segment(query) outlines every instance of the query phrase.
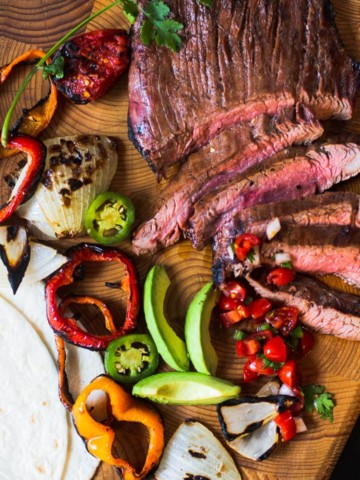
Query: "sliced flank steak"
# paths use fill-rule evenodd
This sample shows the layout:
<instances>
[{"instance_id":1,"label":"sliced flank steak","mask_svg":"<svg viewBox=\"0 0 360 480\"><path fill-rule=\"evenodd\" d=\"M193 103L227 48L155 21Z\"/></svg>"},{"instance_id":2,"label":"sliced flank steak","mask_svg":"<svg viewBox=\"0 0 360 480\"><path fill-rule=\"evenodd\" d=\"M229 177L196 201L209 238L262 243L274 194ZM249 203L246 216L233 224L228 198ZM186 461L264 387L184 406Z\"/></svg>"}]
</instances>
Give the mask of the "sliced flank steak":
<instances>
[{"instance_id":1,"label":"sliced flank steak","mask_svg":"<svg viewBox=\"0 0 360 480\"><path fill-rule=\"evenodd\" d=\"M189 154L201 148L220 132L238 123L248 122L262 114L277 115L283 110L300 103L311 109L317 119L336 118L345 120L351 117L358 77L352 62L345 52L338 35L330 2L326 0L243 0L215 0L211 9L196 0L175 0L170 3L173 16L184 25L181 50L177 52L155 45L145 46L140 39L140 26L143 19L140 15L132 31L132 59L129 75L129 136L154 171L160 176L171 165L186 158Z\"/></svg>"},{"instance_id":2,"label":"sliced flank steak","mask_svg":"<svg viewBox=\"0 0 360 480\"><path fill-rule=\"evenodd\" d=\"M293 306L298 308L300 312L300 321L305 325L322 334L328 334L347 339L352 340L360 341L360 298L359 296L337 291L327 286L318 280L301 274L296 274L295 279L287 285L282 287L270 286L266 283L266 271L262 268L258 268L249 273L246 278L255 291L261 296L269 299L276 304L283 305Z\"/></svg>"},{"instance_id":3,"label":"sliced flank steak","mask_svg":"<svg viewBox=\"0 0 360 480\"><path fill-rule=\"evenodd\" d=\"M360 172L360 146L353 143L345 144L316 144L310 147L303 153L296 149L290 149L287 158L277 157L267 160L257 167L247 171L242 175L234 175L231 181L223 184L216 189L200 198L194 206L194 214L189 218L186 234L196 248L201 249L218 232L240 212L244 209L255 205L277 201L289 201L327 190L335 184L350 178Z\"/></svg>"},{"instance_id":4,"label":"sliced flank steak","mask_svg":"<svg viewBox=\"0 0 360 480\"><path fill-rule=\"evenodd\" d=\"M208 145L189 157L188 161L180 169L177 175L159 195L158 206L154 215L151 219L140 226L134 235L132 243L135 253L142 253L151 252L174 243L180 238L182 230L186 228L188 219L193 214L193 206L198 199L227 182L234 176L261 162L279 152L281 158L287 158L287 148L295 143L310 142L321 136L323 129L319 122L315 119L309 111L300 106L295 109L290 109L273 118L263 114L244 125L237 125L220 133ZM306 148L298 147L301 152Z\"/></svg>"}]
</instances>

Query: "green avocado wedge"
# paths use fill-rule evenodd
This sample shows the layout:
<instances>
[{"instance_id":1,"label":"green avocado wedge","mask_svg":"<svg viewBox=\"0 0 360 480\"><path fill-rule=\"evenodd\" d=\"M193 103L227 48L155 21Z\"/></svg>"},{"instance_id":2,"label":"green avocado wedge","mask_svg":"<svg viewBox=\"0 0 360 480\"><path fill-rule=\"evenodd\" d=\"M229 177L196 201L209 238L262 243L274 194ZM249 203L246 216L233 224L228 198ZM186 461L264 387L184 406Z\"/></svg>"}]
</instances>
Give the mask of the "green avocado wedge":
<instances>
[{"instance_id":1,"label":"green avocado wedge","mask_svg":"<svg viewBox=\"0 0 360 480\"><path fill-rule=\"evenodd\" d=\"M211 342L209 327L211 319L212 312L219 298L220 292L216 290L210 281L196 294L189 306L186 317L185 324L185 339L191 361L197 371L203 373L210 375L215 375L218 363L218 356Z\"/></svg>"},{"instance_id":2,"label":"green avocado wedge","mask_svg":"<svg viewBox=\"0 0 360 480\"><path fill-rule=\"evenodd\" d=\"M146 278L144 289L144 309L146 324L160 355L167 364L175 370L183 372L189 370L190 364L185 342L180 338L176 334L169 324L164 314L164 306L166 293L170 285L170 281L164 266L156 265L150 269Z\"/></svg>"},{"instance_id":3,"label":"green avocado wedge","mask_svg":"<svg viewBox=\"0 0 360 480\"><path fill-rule=\"evenodd\" d=\"M232 399L238 396L240 392L240 387L235 385L228 381L202 373L194 372L168 372L152 375L142 380L133 387L132 394L136 396L148 398L154 402L165 404L182 405L208 405L217 404L227 400Z\"/></svg>"}]
</instances>

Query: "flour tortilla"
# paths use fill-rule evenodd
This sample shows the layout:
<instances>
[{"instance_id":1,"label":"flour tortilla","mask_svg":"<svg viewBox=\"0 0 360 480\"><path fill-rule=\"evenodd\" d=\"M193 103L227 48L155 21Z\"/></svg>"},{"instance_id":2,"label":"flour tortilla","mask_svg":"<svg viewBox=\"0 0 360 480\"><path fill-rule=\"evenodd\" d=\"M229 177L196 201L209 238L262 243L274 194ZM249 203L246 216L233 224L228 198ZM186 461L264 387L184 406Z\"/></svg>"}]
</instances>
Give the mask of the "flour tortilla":
<instances>
[{"instance_id":1,"label":"flour tortilla","mask_svg":"<svg viewBox=\"0 0 360 480\"><path fill-rule=\"evenodd\" d=\"M1 386L0 405L0 480L46 479L61 480L67 455L68 437L68 428L66 414L58 399L56 369L49 353L35 331L23 316L4 299L0 299L0 382Z\"/></svg>"},{"instance_id":2,"label":"flour tortilla","mask_svg":"<svg viewBox=\"0 0 360 480\"><path fill-rule=\"evenodd\" d=\"M15 296L10 288L0 288L0 297L4 298L14 306L19 312L23 312L29 322L38 333L52 357L53 365L56 361L57 355L54 339L54 334L47 321L46 312L46 304L44 290L44 285L41 281L31 285L21 284ZM75 399L83 388L97 376L104 373L103 361L99 353L91 351L71 345L67 345L67 357L68 373L70 390ZM68 453L64 469L62 480L89 480L93 477L100 462L88 453L82 440L77 433L68 414L67 422L69 426ZM94 404L102 402L102 396L98 398L94 396L90 399ZM58 390L56 385L56 395Z\"/></svg>"}]
</instances>

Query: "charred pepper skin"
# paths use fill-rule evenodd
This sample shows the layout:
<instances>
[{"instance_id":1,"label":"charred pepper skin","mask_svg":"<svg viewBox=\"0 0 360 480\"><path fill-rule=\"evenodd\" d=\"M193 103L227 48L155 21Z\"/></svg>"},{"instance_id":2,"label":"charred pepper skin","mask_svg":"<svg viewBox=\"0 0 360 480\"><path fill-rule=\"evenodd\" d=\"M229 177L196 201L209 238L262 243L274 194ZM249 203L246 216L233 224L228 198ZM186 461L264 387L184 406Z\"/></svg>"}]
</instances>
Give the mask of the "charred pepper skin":
<instances>
[{"instance_id":1,"label":"charred pepper skin","mask_svg":"<svg viewBox=\"0 0 360 480\"><path fill-rule=\"evenodd\" d=\"M108 29L95 31L83 34L71 39L62 46L53 58L54 62L60 55L65 59L64 69L64 76L61 80L52 76L52 81L58 90L68 98L77 104L84 104L97 99L101 96L111 87L127 68L129 64L129 43L127 31L120 29Z\"/></svg>"},{"instance_id":2,"label":"charred pepper skin","mask_svg":"<svg viewBox=\"0 0 360 480\"><path fill-rule=\"evenodd\" d=\"M27 170L26 174L22 180L16 184L16 193L10 196L9 200L0 206L0 223L1 223L10 218L19 206L33 195L44 171L46 155L46 148L43 143L29 136L21 135L17 135L10 139L8 143L8 148L27 154L27 163L24 168Z\"/></svg>"},{"instance_id":3,"label":"charred pepper skin","mask_svg":"<svg viewBox=\"0 0 360 480\"><path fill-rule=\"evenodd\" d=\"M135 399L113 380L106 376L102 375L95 378L79 395L72 409L72 417L78 433L82 437L89 452L96 457L105 462L116 467L123 480L142 480L158 465L164 448L164 428L160 415L154 407L142 401ZM147 455L141 471L137 472L133 466L124 460L113 455L112 448L115 437L115 432L111 426L113 420L128 422L137 422L142 424L147 428L149 435L149 443ZM86 405L86 401L91 392L96 390L102 390L107 394L110 410L111 425L100 423L93 419Z\"/></svg>"},{"instance_id":4,"label":"charred pepper skin","mask_svg":"<svg viewBox=\"0 0 360 480\"><path fill-rule=\"evenodd\" d=\"M68 342L87 349L96 350L105 350L111 341L124 334L128 333L134 329L136 325L141 303L141 298L136 269L129 257L118 249L106 247L101 247L97 245L82 243L68 250L67 254L69 261L60 268L48 281L45 288L48 321L54 332ZM76 269L85 262L116 262L125 269L125 276L122 282L123 289L128 293L128 301L125 320L122 326L114 333L107 335L97 335L87 332L78 325L74 319L65 317L62 313L61 308L58 304L57 293L60 288L73 283Z\"/></svg>"}]
</instances>

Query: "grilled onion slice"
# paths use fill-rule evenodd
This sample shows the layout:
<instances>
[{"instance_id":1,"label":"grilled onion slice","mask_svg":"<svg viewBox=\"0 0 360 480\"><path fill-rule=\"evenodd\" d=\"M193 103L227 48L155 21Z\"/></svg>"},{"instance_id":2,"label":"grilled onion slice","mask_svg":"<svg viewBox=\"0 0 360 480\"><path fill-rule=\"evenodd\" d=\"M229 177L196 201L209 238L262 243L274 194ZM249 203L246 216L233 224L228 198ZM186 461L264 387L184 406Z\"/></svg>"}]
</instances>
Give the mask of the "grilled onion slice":
<instances>
[{"instance_id":1,"label":"grilled onion slice","mask_svg":"<svg viewBox=\"0 0 360 480\"><path fill-rule=\"evenodd\" d=\"M112 137L84 135L50 139L44 142L47 148L47 155L45 169L43 176L34 197L19 209L18 214L28 220L39 230L43 231L47 235L52 234L58 238L71 238L85 233L83 224L86 212L90 204L95 197L108 189L117 167L118 152L116 139ZM50 228L46 227L46 222Z\"/></svg>"},{"instance_id":2,"label":"grilled onion slice","mask_svg":"<svg viewBox=\"0 0 360 480\"><path fill-rule=\"evenodd\" d=\"M277 430L277 426L274 421L270 421L248 435L244 436L239 436L227 443L229 446L241 455L252 460L261 461L267 458L272 452L279 440L279 436Z\"/></svg>"},{"instance_id":3,"label":"grilled onion slice","mask_svg":"<svg viewBox=\"0 0 360 480\"><path fill-rule=\"evenodd\" d=\"M171 480L197 479L220 480L241 480L241 477L231 456L216 438L211 431L199 422L192 420L188 420L180 425L167 445L164 451L161 462L157 470L154 474L156 480Z\"/></svg>"},{"instance_id":4,"label":"grilled onion slice","mask_svg":"<svg viewBox=\"0 0 360 480\"><path fill-rule=\"evenodd\" d=\"M15 294L23 278L29 263L30 257L30 250L28 234L25 228L17 225L13 225L9 226L0 226L0 257L7 270L7 277L14 294Z\"/></svg>"}]
</instances>

